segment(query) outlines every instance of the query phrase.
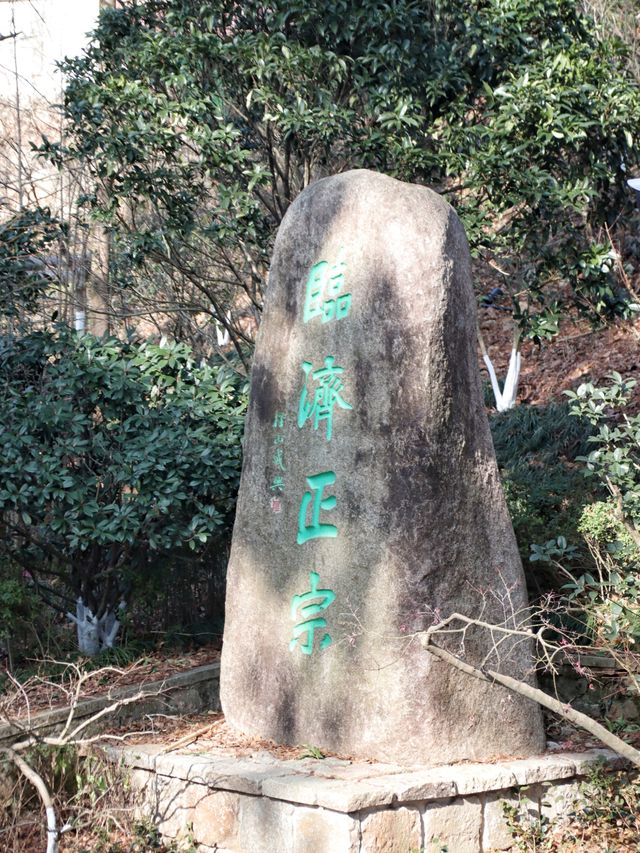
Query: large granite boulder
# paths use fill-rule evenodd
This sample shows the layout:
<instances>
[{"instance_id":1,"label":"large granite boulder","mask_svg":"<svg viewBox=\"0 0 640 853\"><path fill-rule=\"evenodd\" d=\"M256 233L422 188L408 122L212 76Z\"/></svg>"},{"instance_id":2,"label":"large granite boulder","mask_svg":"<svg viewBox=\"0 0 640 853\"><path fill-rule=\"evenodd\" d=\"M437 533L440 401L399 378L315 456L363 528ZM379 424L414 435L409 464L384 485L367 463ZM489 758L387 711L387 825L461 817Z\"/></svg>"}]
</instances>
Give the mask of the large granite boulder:
<instances>
[{"instance_id":1,"label":"large granite boulder","mask_svg":"<svg viewBox=\"0 0 640 853\"><path fill-rule=\"evenodd\" d=\"M466 236L453 209L431 190L360 169L318 181L303 192L289 210L278 232L263 319L256 348L245 437L245 457L229 567L220 696L227 721L237 729L291 744L304 743L353 755L405 763L436 763L535 753L545 746L537 706L497 686L480 682L431 657L414 635L455 610L502 624L527 607L523 572L501 488L481 392L476 351L476 316ZM448 642L467 659L531 679L531 648L504 642L497 657L486 634L478 631Z\"/></svg>"}]
</instances>

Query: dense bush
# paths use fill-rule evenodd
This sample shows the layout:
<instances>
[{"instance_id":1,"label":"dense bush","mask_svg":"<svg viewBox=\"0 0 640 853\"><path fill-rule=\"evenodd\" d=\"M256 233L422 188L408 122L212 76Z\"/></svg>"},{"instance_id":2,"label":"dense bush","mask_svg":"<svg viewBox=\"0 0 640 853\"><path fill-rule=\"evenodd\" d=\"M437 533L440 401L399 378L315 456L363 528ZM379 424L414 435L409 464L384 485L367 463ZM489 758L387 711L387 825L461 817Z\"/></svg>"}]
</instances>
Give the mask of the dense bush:
<instances>
[{"instance_id":1,"label":"dense bush","mask_svg":"<svg viewBox=\"0 0 640 853\"><path fill-rule=\"evenodd\" d=\"M588 448L589 425L585 421L571 417L567 404L552 403L545 406L520 405L509 411L492 415L490 423L504 489L531 591L535 595L560 586L566 581L548 561L530 561L533 545L563 536L574 544L581 539L578 529L583 509L601 492L596 484L585 481L581 464L575 460Z\"/></svg>"},{"instance_id":2,"label":"dense bush","mask_svg":"<svg viewBox=\"0 0 640 853\"><path fill-rule=\"evenodd\" d=\"M612 373L610 387L598 388L587 382L569 395L571 402L540 407L521 406L492 418L494 443L528 581L534 595L554 591L551 608L581 641L614 655L622 668L633 668L629 661L640 638L640 553L638 529L638 448L640 444L640 416L623 415L634 382Z\"/></svg>"},{"instance_id":3,"label":"dense bush","mask_svg":"<svg viewBox=\"0 0 640 853\"><path fill-rule=\"evenodd\" d=\"M138 343L96 338L62 329L0 340L0 418L4 447L0 462L0 521L4 528L0 553L21 566L35 591L63 611L75 612L84 651L91 652L111 643L117 632L120 611L137 588L188 552L197 557L208 548L227 549L234 510L240 467L244 396L228 368L194 364L187 345ZM91 639L82 636L90 629Z\"/></svg>"}]
</instances>

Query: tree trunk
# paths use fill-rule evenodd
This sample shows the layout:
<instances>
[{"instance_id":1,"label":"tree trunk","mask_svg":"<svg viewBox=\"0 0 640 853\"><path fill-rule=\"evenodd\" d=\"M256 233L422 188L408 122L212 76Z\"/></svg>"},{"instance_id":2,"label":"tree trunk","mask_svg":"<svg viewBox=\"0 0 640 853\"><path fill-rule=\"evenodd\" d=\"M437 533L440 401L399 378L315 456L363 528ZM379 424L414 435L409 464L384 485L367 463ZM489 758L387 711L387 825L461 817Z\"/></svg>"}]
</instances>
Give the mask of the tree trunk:
<instances>
[{"instance_id":1,"label":"tree trunk","mask_svg":"<svg viewBox=\"0 0 640 853\"><path fill-rule=\"evenodd\" d=\"M95 616L89 607L84 604L82 597L78 597L76 605L76 614L68 613L68 617L76 624L77 632L78 647L81 653L88 656L93 656L108 648L113 648L116 643L116 639L121 623L119 617L124 608L124 603L120 604L116 610L108 610L99 617Z\"/></svg>"}]
</instances>

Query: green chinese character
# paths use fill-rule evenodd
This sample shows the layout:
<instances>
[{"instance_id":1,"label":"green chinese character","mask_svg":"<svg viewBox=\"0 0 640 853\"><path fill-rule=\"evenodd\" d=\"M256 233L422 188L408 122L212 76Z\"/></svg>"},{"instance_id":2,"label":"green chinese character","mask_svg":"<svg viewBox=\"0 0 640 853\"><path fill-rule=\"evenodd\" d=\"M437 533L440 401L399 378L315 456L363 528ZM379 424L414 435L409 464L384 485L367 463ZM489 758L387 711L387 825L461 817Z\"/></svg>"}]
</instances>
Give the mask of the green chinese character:
<instances>
[{"instance_id":1,"label":"green chinese character","mask_svg":"<svg viewBox=\"0 0 640 853\"><path fill-rule=\"evenodd\" d=\"M286 467L284 463L284 457L282 445L274 447L273 460L273 464L282 471L286 471Z\"/></svg>"},{"instance_id":2,"label":"green chinese character","mask_svg":"<svg viewBox=\"0 0 640 853\"><path fill-rule=\"evenodd\" d=\"M348 314L351 302L351 293L339 295L345 284L346 261L338 261L331 265L326 261L320 261L311 267L305 288L305 300L303 312L303 322L307 323L318 315L323 323L336 319L341 319Z\"/></svg>"},{"instance_id":3,"label":"green chinese character","mask_svg":"<svg viewBox=\"0 0 640 853\"><path fill-rule=\"evenodd\" d=\"M273 423L273 429L280 429L284 428L285 417L285 413L281 412L276 412Z\"/></svg>"},{"instance_id":4,"label":"green chinese character","mask_svg":"<svg viewBox=\"0 0 640 853\"><path fill-rule=\"evenodd\" d=\"M324 289L324 284L329 264L325 261L320 261L312 266L307 280L303 318L303 322L305 323L322 313L322 300Z\"/></svg>"},{"instance_id":5,"label":"green chinese character","mask_svg":"<svg viewBox=\"0 0 640 853\"><path fill-rule=\"evenodd\" d=\"M319 589L318 584L320 579L318 573L310 571L310 590L303 594L293 596L291 604L291 617L294 621L299 618L303 619L293 627L293 637L289 645L290 652L294 650L299 642L302 653L309 655L313 653L315 631L327 626L326 620L318 615L328 607L336 598L335 593L329 589ZM320 642L320 648L324 649L332 643L332 637L326 632ZM306 635L305 642L301 641L302 635Z\"/></svg>"},{"instance_id":6,"label":"green chinese character","mask_svg":"<svg viewBox=\"0 0 640 853\"><path fill-rule=\"evenodd\" d=\"M327 356L324 361L324 367L311 373L311 378L317 382L319 386L313 394L312 402L308 401L309 396L307 383L312 366L310 362L303 362L302 368L305 374L305 382L299 402L298 413L298 427L301 428L307 420L313 417L313 428L317 430L321 420L326 420L326 438L330 442L332 434L332 426L333 410L336 404L344 409L351 410L352 406L343 400L340 393L344 387L339 375L345 370L341 367L334 365L334 356Z\"/></svg>"},{"instance_id":7,"label":"green chinese character","mask_svg":"<svg viewBox=\"0 0 640 853\"><path fill-rule=\"evenodd\" d=\"M270 490L283 493L285 490L285 482L283 476L274 476L274 477L270 486Z\"/></svg>"},{"instance_id":8,"label":"green chinese character","mask_svg":"<svg viewBox=\"0 0 640 853\"><path fill-rule=\"evenodd\" d=\"M321 537L336 538L339 530L333 525L320 523L320 510L328 511L336 507L336 499L335 494L322 499L322 492L325 487L333 484L337 478L333 471L327 471L306 478L313 492L305 492L302 498L299 513L298 525L297 544L302 544L311 539ZM312 503L311 522L310 526L306 524L308 507Z\"/></svg>"}]
</instances>

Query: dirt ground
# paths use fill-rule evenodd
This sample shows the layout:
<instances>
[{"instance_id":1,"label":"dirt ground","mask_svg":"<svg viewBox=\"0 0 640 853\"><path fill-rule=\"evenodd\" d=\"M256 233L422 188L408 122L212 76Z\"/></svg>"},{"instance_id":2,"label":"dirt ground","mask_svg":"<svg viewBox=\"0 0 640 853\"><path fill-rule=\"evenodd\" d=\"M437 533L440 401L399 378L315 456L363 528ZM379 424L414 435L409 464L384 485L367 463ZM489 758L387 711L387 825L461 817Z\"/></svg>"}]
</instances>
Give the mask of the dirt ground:
<instances>
[{"instance_id":1,"label":"dirt ground","mask_svg":"<svg viewBox=\"0 0 640 853\"><path fill-rule=\"evenodd\" d=\"M562 325L560 334L553 340L537 346L530 341L525 342L522 348L522 362L518 398L518 402L539 405L564 399L562 391L573 390L582 382L591 381L597 384L603 381L608 373L615 370L624 377L639 378L640 356L640 319L632 323L619 321L605 328L594 330L586 322L575 324L567 322ZM480 309L481 330L500 381L505 377L511 350L513 327L510 317L491 309ZM634 392L634 408L640 407L640 386ZM482 377L488 380L488 375L482 364Z\"/></svg>"}]
</instances>

